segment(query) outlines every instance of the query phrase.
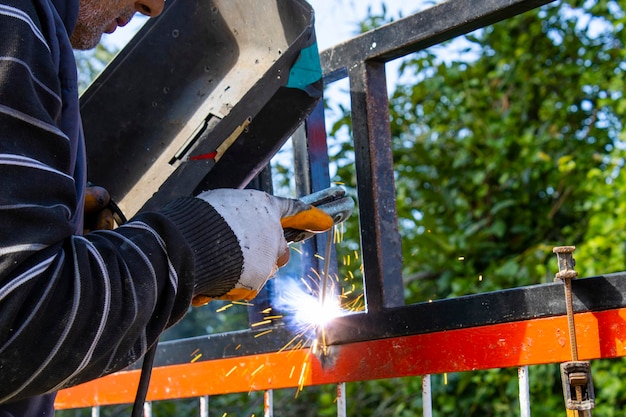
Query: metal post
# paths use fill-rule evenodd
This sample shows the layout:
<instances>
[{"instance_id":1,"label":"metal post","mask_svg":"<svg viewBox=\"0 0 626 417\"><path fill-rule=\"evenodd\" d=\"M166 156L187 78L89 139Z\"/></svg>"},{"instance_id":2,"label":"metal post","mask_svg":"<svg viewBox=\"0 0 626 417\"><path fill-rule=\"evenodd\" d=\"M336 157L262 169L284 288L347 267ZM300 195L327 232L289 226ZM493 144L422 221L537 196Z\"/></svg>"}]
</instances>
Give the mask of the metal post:
<instances>
[{"instance_id":1,"label":"metal post","mask_svg":"<svg viewBox=\"0 0 626 417\"><path fill-rule=\"evenodd\" d=\"M523 366L518 369L519 391L520 413L520 417L531 417L530 400L529 378L528 375L528 366Z\"/></svg>"},{"instance_id":2,"label":"metal post","mask_svg":"<svg viewBox=\"0 0 626 417\"><path fill-rule=\"evenodd\" d=\"M93 406L91 410L91 417L100 417L100 406Z\"/></svg>"},{"instance_id":3,"label":"metal post","mask_svg":"<svg viewBox=\"0 0 626 417\"><path fill-rule=\"evenodd\" d=\"M264 417L273 417L273 390L266 390L264 393Z\"/></svg>"},{"instance_id":4,"label":"metal post","mask_svg":"<svg viewBox=\"0 0 626 417\"><path fill-rule=\"evenodd\" d=\"M341 383L337 384L337 416L340 417L346 417L346 400L345 387L345 383Z\"/></svg>"},{"instance_id":5,"label":"metal post","mask_svg":"<svg viewBox=\"0 0 626 417\"><path fill-rule=\"evenodd\" d=\"M199 398L200 402L200 417L208 417L209 415L209 397L207 396L203 396Z\"/></svg>"},{"instance_id":6,"label":"metal post","mask_svg":"<svg viewBox=\"0 0 626 417\"><path fill-rule=\"evenodd\" d=\"M296 130L292 136L295 180L297 197L301 197L312 192L321 190L330 186L329 160L325 122L324 104L321 100L303 124ZM303 256L301 258L302 270L305 275L312 270L321 270L323 262L315 255L325 253L325 242L319 235L302 243ZM333 259L333 265L337 261Z\"/></svg>"},{"instance_id":7,"label":"metal post","mask_svg":"<svg viewBox=\"0 0 626 417\"><path fill-rule=\"evenodd\" d=\"M431 375L424 375L422 378L422 395L423 413L423 417L432 417L432 400L431 379Z\"/></svg>"},{"instance_id":8,"label":"metal post","mask_svg":"<svg viewBox=\"0 0 626 417\"><path fill-rule=\"evenodd\" d=\"M389 124L389 106L386 81L385 64L380 62L367 62L352 66L349 73L351 100L351 108L354 143L360 218L366 305L369 312L380 312L387 308L404 306L404 299L402 275L402 250L397 218L391 132Z\"/></svg>"},{"instance_id":9,"label":"metal post","mask_svg":"<svg viewBox=\"0 0 626 417\"><path fill-rule=\"evenodd\" d=\"M151 402L145 402L144 405L143 410L144 408L144 417L152 417L152 406Z\"/></svg>"}]
</instances>

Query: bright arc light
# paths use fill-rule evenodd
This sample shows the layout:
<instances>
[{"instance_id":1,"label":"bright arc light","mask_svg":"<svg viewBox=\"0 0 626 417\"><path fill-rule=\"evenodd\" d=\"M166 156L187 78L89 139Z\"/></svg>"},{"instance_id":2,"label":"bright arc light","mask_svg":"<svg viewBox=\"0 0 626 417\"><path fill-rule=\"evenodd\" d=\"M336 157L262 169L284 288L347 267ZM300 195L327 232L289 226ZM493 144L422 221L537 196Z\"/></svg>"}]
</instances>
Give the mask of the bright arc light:
<instances>
[{"instance_id":1,"label":"bright arc light","mask_svg":"<svg viewBox=\"0 0 626 417\"><path fill-rule=\"evenodd\" d=\"M293 325L299 330L304 332L308 328L314 331L316 328L323 327L335 318L344 314L337 297L327 296L323 303L318 294L310 294L298 280L288 279L274 287L281 287L277 289L277 298L274 305L283 313L289 324Z\"/></svg>"},{"instance_id":2,"label":"bright arc light","mask_svg":"<svg viewBox=\"0 0 626 417\"><path fill-rule=\"evenodd\" d=\"M342 314L338 302L334 299L328 299L324 303L315 296L305 294L300 301L295 312L296 320L304 324L310 324L319 327L323 327L334 319Z\"/></svg>"}]
</instances>

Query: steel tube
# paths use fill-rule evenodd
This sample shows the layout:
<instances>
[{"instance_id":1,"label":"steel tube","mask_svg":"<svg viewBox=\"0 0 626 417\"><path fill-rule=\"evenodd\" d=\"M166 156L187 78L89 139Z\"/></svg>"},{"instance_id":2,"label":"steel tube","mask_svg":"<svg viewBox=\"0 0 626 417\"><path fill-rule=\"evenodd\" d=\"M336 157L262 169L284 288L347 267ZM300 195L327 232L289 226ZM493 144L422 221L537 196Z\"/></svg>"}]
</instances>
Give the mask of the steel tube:
<instances>
[{"instance_id":1,"label":"steel tube","mask_svg":"<svg viewBox=\"0 0 626 417\"><path fill-rule=\"evenodd\" d=\"M520 417L531 417L530 400L530 393L528 373L528 366L525 366L518 368L519 392L520 412Z\"/></svg>"},{"instance_id":2,"label":"steel tube","mask_svg":"<svg viewBox=\"0 0 626 417\"><path fill-rule=\"evenodd\" d=\"M424 375L422 378L422 395L423 413L423 417L432 417L432 400L431 379L431 375Z\"/></svg>"},{"instance_id":3,"label":"steel tube","mask_svg":"<svg viewBox=\"0 0 626 417\"><path fill-rule=\"evenodd\" d=\"M199 398L200 404L200 417L209 417L209 397L207 396L203 396Z\"/></svg>"}]
</instances>

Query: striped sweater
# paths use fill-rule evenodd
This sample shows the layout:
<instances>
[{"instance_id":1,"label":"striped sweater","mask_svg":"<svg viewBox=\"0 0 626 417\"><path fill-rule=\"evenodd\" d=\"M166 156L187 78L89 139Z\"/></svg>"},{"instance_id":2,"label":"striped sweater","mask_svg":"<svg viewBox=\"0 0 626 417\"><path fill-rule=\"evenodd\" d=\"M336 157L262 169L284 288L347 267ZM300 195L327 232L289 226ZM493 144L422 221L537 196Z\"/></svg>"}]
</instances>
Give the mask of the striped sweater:
<instances>
[{"instance_id":1,"label":"striped sweater","mask_svg":"<svg viewBox=\"0 0 626 417\"><path fill-rule=\"evenodd\" d=\"M74 28L79 0L0 0L0 404L54 391L119 370L139 359L164 330L180 319L188 309L195 287L213 288L217 296L233 286L241 269L241 256L235 236L225 222L209 204L194 198L180 199L158 211L139 214L125 225L112 231L100 231L81 236L83 190L86 182L84 148L79 112L75 64L66 28ZM221 260L230 257L226 282Z\"/></svg>"}]
</instances>

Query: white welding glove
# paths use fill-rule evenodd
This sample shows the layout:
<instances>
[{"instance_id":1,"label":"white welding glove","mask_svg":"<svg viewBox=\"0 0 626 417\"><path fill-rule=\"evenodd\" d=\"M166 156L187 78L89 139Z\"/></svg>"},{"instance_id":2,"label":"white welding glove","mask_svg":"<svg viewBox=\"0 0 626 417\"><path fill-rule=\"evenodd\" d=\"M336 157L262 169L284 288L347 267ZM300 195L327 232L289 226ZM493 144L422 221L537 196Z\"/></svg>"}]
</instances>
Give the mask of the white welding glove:
<instances>
[{"instance_id":1,"label":"white welding glove","mask_svg":"<svg viewBox=\"0 0 626 417\"><path fill-rule=\"evenodd\" d=\"M197 197L210 204L226 222L236 237L243 259L243 264L239 278L235 285L222 294L215 294L214 289L196 288L193 304L194 306L206 304L212 299L233 300L249 300L254 298L267 281L277 272L278 268L285 265L290 257L281 222L303 230L321 231L328 230L333 224L332 218L324 212L298 200L272 196L264 192L252 190L218 189L201 193Z\"/></svg>"}]
</instances>

